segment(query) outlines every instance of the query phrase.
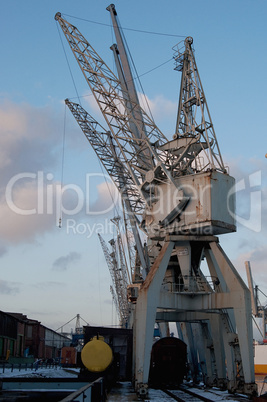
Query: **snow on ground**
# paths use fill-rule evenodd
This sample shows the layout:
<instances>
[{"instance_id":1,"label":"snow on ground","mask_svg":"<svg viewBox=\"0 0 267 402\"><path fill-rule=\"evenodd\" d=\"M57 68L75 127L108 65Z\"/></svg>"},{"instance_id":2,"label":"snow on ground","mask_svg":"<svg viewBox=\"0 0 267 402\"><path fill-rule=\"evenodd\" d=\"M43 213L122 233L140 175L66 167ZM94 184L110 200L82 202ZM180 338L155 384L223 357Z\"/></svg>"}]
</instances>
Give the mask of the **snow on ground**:
<instances>
[{"instance_id":1,"label":"snow on ground","mask_svg":"<svg viewBox=\"0 0 267 402\"><path fill-rule=\"evenodd\" d=\"M225 401L230 402L234 402L247 399L249 402L249 398L244 395L237 396L235 399L226 391L219 390L218 388L204 389L194 388L190 388L190 392L191 391L199 395L207 398L215 402L220 402ZM177 391L170 391L172 392L176 395L178 396L176 392Z\"/></svg>"},{"instance_id":2,"label":"snow on ground","mask_svg":"<svg viewBox=\"0 0 267 402\"><path fill-rule=\"evenodd\" d=\"M4 373L2 367L0 367L0 381L2 377L3 378L73 378L73 379L78 377L79 369L73 368L63 368L59 366L55 367L48 368L39 366L37 370L28 368L28 370L15 368L11 372L11 368L5 368ZM230 395L226 392L218 391L213 390L207 393L207 390L191 389L201 395L205 396L209 398L214 401L222 401L233 402L237 399L232 399ZM122 399L120 399L120 392L118 392L118 388L116 389L115 396L112 392L109 396L108 401L125 401L125 391L127 396L127 400L132 401L137 401L136 396L132 389L130 391L131 385L129 382L128 389L128 396L125 389L121 391L121 395ZM163 391L149 389L149 397L146 401L160 402L167 401L171 399L164 393L160 394L158 393ZM121 385L122 390L126 385L126 389L128 383L122 384ZM171 391L175 394L177 392Z\"/></svg>"},{"instance_id":3,"label":"snow on ground","mask_svg":"<svg viewBox=\"0 0 267 402\"><path fill-rule=\"evenodd\" d=\"M135 402L141 400L137 398L137 397L130 382L119 382L110 392L107 397L108 402ZM248 401L248 398L244 397L234 398L226 391L224 392L217 389L207 390L209 389L190 388L191 391L197 394L207 398L215 402L227 402ZM166 402L173 401L172 397L167 395L166 393L159 389L153 389L149 389L148 397L144 399L144 402ZM171 390L169 391L178 397L182 398L185 396L181 390ZM193 395L190 400L195 400Z\"/></svg>"},{"instance_id":4,"label":"snow on ground","mask_svg":"<svg viewBox=\"0 0 267 402\"><path fill-rule=\"evenodd\" d=\"M78 378L79 369L71 368L53 367L49 368L45 368L39 367L37 370L28 368L27 370L23 369L20 370L16 367L12 372L10 368L5 368L4 373L2 367L0 367L0 378L12 378L16 377L21 378L41 378L39 377L46 378Z\"/></svg>"}]
</instances>

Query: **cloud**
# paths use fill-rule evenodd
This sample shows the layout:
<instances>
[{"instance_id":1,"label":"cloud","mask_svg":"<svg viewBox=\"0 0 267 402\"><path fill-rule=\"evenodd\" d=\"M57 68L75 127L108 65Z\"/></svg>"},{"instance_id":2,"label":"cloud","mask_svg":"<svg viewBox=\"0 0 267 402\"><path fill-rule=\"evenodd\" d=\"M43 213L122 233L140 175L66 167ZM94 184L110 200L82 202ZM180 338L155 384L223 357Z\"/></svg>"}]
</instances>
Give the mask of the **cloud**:
<instances>
[{"instance_id":1,"label":"cloud","mask_svg":"<svg viewBox=\"0 0 267 402\"><path fill-rule=\"evenodd\" d=\"M266 232L267 228L266 224L267 220L267 165L265 160L246 159L239 156L236 160L230 159L229 163L231 176L235 177L236 197L236 219L239 226L250 230L255 233ZM250 239L251 242L254 239Z\"/></svg>"},{"instance_id":2,"label":"cloud","mask_svg":"<svg viewBox=\"0 0 267 402\"><path fill-rule=\"evenodd\" d=\"M225 240L229 247L233 252L235 256L232 261L234 265L247 284L245 265L245 261L250 261L254 282L259 285L263 292L267 293L267 281L266 272L267 250L266 246L267 224L267 165L265 159L260 160L245 158L239 155L235 160L229 158L230 173L236 180L237 191L236 195L237 233L229 236Z\"/></svg>"},{"instance_id":3,"label":"cloud","mask_svg":"<svg viewBox=\"0 0 267 402\"><path fill-rule=\"evenodd\" d=\"M5 247L5 246L0 244L0 257L1 257L5 254L7 253L7 247Z\"/></svg>"},{"instance_id":4,"label":"cloud","mask_svg":"<svg viewBox=\"0 0 267 402\"><path fill-rule=\"evenodd\" d=\"M168 99L162 94L157 95L153 98L150 98L142 93L138 94L140 104L142 108L150 116L152 113L153 118L158 126L164 127L173 134L176 121L177 109L177 102L174 102ZM100 124L107 128L107 126L98 106L93 96L87 96L83 99L85 99L87 106L85 107ZM120 104L119 107L120 110Z\"/></svg>"},{"instance_id":5,"label":"cloud","mask_svg":"<svg viewBox=\"0 0 267 402\"><path fill-rule=\"evenodd\" d=\"M267 251L266 247L263 247L256 249L251 252L250 259L257 263L261 264L261 271L262 269L262 262L265 261L263 262L267 261Z\"/></svg>"},{"instance_id":6,"label":"cloud","mask_svg":"<svg viewBox=\"0 0 267 402\"><path fill-rule=\"evenodd\" d=\"M18 285L14 283L5 281L4 280L0 280L0 293L9 295L13 295L19 293L20 290L19 289Z\"/></svg>"},{"instance_id":7,"label":"cloud","mask_svg":"<svg viewBox=\"0 0 267 402\"><path fill-rule=\"evenodd\" d=\"M163 127L165 136L169 137L168 133L173 136L175 128L177 111L177 102L174 102L168 99L163 95L157 95L153 98L149 98L143 94L139 94L140 103L142 107L147 113L148 115L152 114L154 120L156 124L159 128ZM149 106L150 112L148 109Z\"/></svg>"},{"instance_id":8,"label":"cloud","mask_svg":"<svg viewBox=\"0 0 267 402\"><path fill-rule=\"evenodd\" d=\"M95 186L89 195L90 199L86 199L86 190L72 184L62 189L60 183L55 180L53 172L59 170L58 163L61 159L62 153L62 136L58 135L63 130L58 124L62 121L57 112L47 107L37 108L27 104L16 104L9 101L0 103L0 167L1 171L0 190L0 217L1 221L0 234L1 247L0 256L3 255L9 245L25 242L34 242L38 236L54 230L58 225L60 217L69 216L74 217L77 221L82 220L87 213L86 206L90 205L89 218L98 214L107 214L113 207L110 192L115 196L113 189L108 190L104 182L97 186L97 199L95 195ZM70 139L74 148L77 147L73 134ZM61 209L61 193L63 207ZM74 129L80 130L75 125Z\"/></svg>"},{"instance_id":9,"label":"cloud","mask_svg":"<svg viewBox=\"0 0 267 402\"><path fill-rule=\"evenodd\" d=\"M0 104L0 118L1 122L0 131L0 150L1 188L5 187L6 183L17 173L50 169L56 164L57 160L56 150L61 138L54 133L60 132L59 121L58 117L54 111L48 107L37 108L27 104L16 104L9 101Z\"/></svg>"},{"instance_id":10,"label":"cloud","mask_svg":"<svg viewBox=\"0 0 267 402\"><path fill-rule=\"evenodd\" d=\"M33 285L35 287L33 288L38 288L39 290L43 290L47 291L49 289L56 287L60 287L64 286L64 284L60 282L52 281L47 281L43 282L40 282Z\"/></svg>"},{"instance_id":11,"label":"cloud","mask_svg":"<svg viewBox=\"0 0 267 402\"><path fill-rule=\"evenodd\" d=\"M163 95L157 95L153 98L150 99L142 94L139 94L140 99L140 103L146 106L142 107L146 110L147 108L147 102L148 104L152 114L156 121L164 118L170 118L170 116L174 116L177 112L177 103L172 101L168 99Z\"/></svg>"},{"instance_id":12,"label":"cloud","mask_svg":"<svg viewBox=\"0 0 267 402\"><path fill-rule=\"evenodd\" d=\"M36 237L54 229L58 224L61 213L60 201L61 185L54 179L54 172L58 173L62 155L62 142L63 136L57 134L62 132L62 120L57 110L49 107L35 107L25 103L17 104L10 101L0 102L0 167L1 171L0 190L0 218L1 222L0 231L0 257L4 253L9 245L25 242L34 242ZM74 209L77 201L73 192L67 190L63 197L65 209L70 210ZM73 135L70 139L72 148L77 146Z\"/></svg>"},{"instance_id":13,"label":"cloud","mask_svg":"<svg viewBox=\"0 0 267 402\"><path fill-rule=\"evenodd\" d=\"M74 252L70 252L68 255L60 257L54 261L52 269L58 271L66 271L72 263L74 263L80 260L81 256L80 253Z\"/></svg>"},{"instance_id":14,"label":"cloud","mask_svg":"<svg viewBox=\"0 0 267 402\"><path fill-rule=\"evenodd\" d=\"M50 230L56 226L56 219L55 208L53 208L54 213L47 213L47 204L43 201L47 199L47 190L45 186L38 186L38 179L28 180L25 179L23 185L14 185L10 192L10 198L7 193L0 198L0 218L1 222L0 233L0 238L7 244L29 241L33 241L37 235ZM56 184L52 186L55 188Z\"/></svg>"},{"instance_id":15,"label":"cloud","mask_svg":"<svg viewBox=\"0 0 267 402\"><path fill-rule=\"evenodd\" d=\"M237 258L233 262L234 265L245 281L247 284L247 276L245 266L245 261L249 261L251 266L253 282L258 285L260 290L265 293L267 292L266 277L266 272L267 264L266 266L267 256L267 250L265 245L257 245L253 244L252 246L248 246L245 251L239 254Z\"/></svg>"},{"instance_id":16,"label":"cloud","mask_svg":"<svg viewBox=\"0 0 267 402\"><path fill-rule=\"evenodd\" d=\"M27 104L15 104L8 100L0 104L0 167L1 171L0 192L0 217L1 221L0 234L4 247L11 243L16 243L20 241L33 241L36 235L50 230L54 225L53 216L37 212L29 215L28 211L38 207L38 203L43 201L39 196L46 197L46 189L38 183L38 172L42 173L46 182L46 172L52 172L57 164L57 153L61 139L54 133L60 131L58 115L48 107L37 108ZM8 187L10 191L9 201L7 193Z\"/></svg>"},{"instance_id":17,"label":"cloud","mask_svg":"<svg viewBox=\"0 0 267 402\"><path fill-rule=\"evenodd\" d=\"M118 208L118 204L120 199L120 196L118 191L113 183L109 181L105 181L97 185L97 200L93 202L90 206L90 209L91 213L96 214L100 214L105 215L112 211L113 212L114 207Z\"/></svg>"},{"instance_id":18,"label":"cloud","mask_svg":"<svg viewBox=\"0 0 267 402\"><path fill-rule=\"evenodd\" d=\"M100 110L96 100L92 93L88 94L85 94L83 98L88 106L88 107L85 108L91 111L89 112L97 116L97 118L102 116L102 114Z\"/></svg>"}]
</instances>

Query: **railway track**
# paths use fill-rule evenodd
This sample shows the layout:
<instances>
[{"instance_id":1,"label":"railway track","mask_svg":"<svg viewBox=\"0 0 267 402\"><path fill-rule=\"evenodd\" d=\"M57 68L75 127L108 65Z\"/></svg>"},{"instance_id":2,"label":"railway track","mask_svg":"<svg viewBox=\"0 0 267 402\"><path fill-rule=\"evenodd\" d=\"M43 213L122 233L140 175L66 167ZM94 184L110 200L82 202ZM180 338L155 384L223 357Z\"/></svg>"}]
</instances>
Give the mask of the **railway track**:
<instances>
[{"instance_id":1,"label":"railway track","mask_svg":"<svg viewBox=\"0 0 267 402\"><path fill-rule=\"evenodd\" d=\"M201 401L208 402L231 402L235 401L242 402L249 402L248 398L244 396L230 394L226 391L222 391L216 388L204 389L195 385L194 387L183 384L177 389L155 388L149 388L148 396L144 398L144 402L169 402L173 401L188 402L197 402ZM131 402L139 400L136 395L131 382L123 382L111 389L107 397L107 402L122 402L131 401Z\"/></svg>"},{"instance_id":2,"label":"railway track","mask_svg":"<svg viewBox=\"0 0 267 402\"><path fill-rule=\"evenodd\" d=\"M165 393L172 399L181 402L197 402L201 401L210 402L214 402L214 399L210 399L208 398L191 391L179 389L180 390L171 390L173 391L167 390L161 390Z\"/></svg>"},{"instance_id":3,"label":"railway track","mask_svg":"<svg viewBox=\"0 0 267 402\"><path fill-rule=\"evenodd\" d=\"M241 396L237 395L233 396L228 394L221 391L206 390L206 391L199 389L194 388L194 391L188 387L182 386L176 390L171 390L161 389L166 394L172 399L181 402L197 402L201 401L208 402L235 401L244 402L248 402L248 398Z\"/></svg>"}]
</instances>

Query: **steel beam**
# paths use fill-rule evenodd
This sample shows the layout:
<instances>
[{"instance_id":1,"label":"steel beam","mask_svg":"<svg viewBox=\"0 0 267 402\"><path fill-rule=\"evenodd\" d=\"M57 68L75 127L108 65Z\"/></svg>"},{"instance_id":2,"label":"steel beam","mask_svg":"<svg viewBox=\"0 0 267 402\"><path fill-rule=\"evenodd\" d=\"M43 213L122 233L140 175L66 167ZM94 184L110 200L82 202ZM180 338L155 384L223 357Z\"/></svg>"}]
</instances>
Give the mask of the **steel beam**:
<instances>
[{"instance_id":1,"label":"steel beam","mask_svg":"<svg viewBox=\"0 0 267 402\"><path fill-rule=\"evenodd\" d=\"M218 244L212 242L210 245L212 251L217 261L228 288L231 294L239 295L237 298L232 298L233 302L233 308L238 336L241 357L245 383L248 389L253 388L255 381L254 365L253 346L253 335L251 311L251 299L249 290L228 258L222 249Z\"/></svg>"},{"instance_id":2,"label":"steel beam","mask_svg":"<svg viewBox=\"0 0 267 402\"><path fill-rule=\"evenodd\" d=\"M135 371L135 375L136 389L139 395L146 395L147 391L150 362L150 354L152 349L154 328L160 290L171 255L174 246L174 242L166 242L163 246L159 254L151 268L140 290L136 305L135 314L134 337Z\"/></svg>"},{"instance_id":3,"label":"steel beam","mask_svg":"<svg viewBox=\"0 0 267 402\"><path fill-rule=\"evenodd\" d=\"M200 324L202 342L204 346L206 373L206 384L223 388L228 386L229 391L253 394L256 388L254 373L252 327L250 297L250 292L241 278L217 242L210 239L204 245L205 254L211 274L218 278L218 285L208 291L190 290L190 286L180 292L173 290L168 292L162 285L171 255L176 255L184 275L190 275L191 257L191 252L182 253L184 247L190 248L190 243L183 240L176 242L166 242L163 246L150 271L140 291L136 306L135 329L135 372L136 388L139 393L146 392L149 372L150 352L152 348L154 322L195 322ZM227 361L227 373L226 375L225 361Z\"/></svg>"}]
</instances>

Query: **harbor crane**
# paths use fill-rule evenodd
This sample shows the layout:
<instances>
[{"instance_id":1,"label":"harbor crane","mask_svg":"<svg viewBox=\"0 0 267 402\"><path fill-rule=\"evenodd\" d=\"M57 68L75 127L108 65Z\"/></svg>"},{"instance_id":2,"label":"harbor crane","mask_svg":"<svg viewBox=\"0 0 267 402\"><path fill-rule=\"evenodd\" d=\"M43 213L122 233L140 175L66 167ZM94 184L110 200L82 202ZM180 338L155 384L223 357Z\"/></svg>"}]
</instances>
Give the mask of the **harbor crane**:
<instances>
[{"instance_id":1,"label":"harbor crane","mask_svg":"<svg viewBox=\"0 0 267 402\"><path fill-rule=\"evenodd\" d=\"M259 288L257 285L253 286L253 280L250 261L245 261L245 265L248 283L248 286L250 290L251 294L251 301L252 313L254 317L263 319L262 320L261 331L260 330L263 340L265 344L267 341L267 305L263 306L260 302L259 297L259 293L262 293L263 296L267 297Z\"/></svg>"},{"instance_id":2,"label":"harbor crane","mask_svg":"<svg viewBox=\"0 0 267 402\"><path fill-rule=\"evenodd\" d=\"M192 356L199 355L203 364L204 383L210 386L228 387L229 392L238 392L252 395L256 393L253 358L253 343L250 292L219 243L218 236L236 231L235 215L234 179L229 175L222 159L195 58L192 38L188 37L174 48L175 69L181 73L181 80L176 129L172 139L168 140L145 110L141 108L117 19L117 15L114 4L107 8L111 15L117 42L112 48L117 68L117 76L113 73L77 28L64 19L59 12L55 16L103 116L107 127L103 127L78 104L66 100L67 105L119 191L129 217L136 245L139 263L131 290L135 297L133 309L134 353L133 357L135 389L140 396L147 396L149 369L155 322L163 323L172 322L179 323L181 333L188 343ZM205 275L201 265L205 259L210 275ZM146 247L141 240L140 231L146 235ZM197 331L198 343L191 335Z\"/></svg>"},{"instance_id":3,"label":"harbor crane","mask_svg":"<svg viewBox=\"0 0 267 402\"><path fill-rule=\"evenodd\" d=\"M103 237L99 233L98 235L105 258L110 272L113 284L113 287L110 288L116 308L120 318L120 326L126 328L128 323L129 317L129 309L127 293L127 288L130 281L130 278L128 273L127 262L123 248L121 234L119 230L118 223L121 217L116 217L112 219L117 229L117 236L109 241L111 248L111 253Z\"/></svg>"}]
</instances>

